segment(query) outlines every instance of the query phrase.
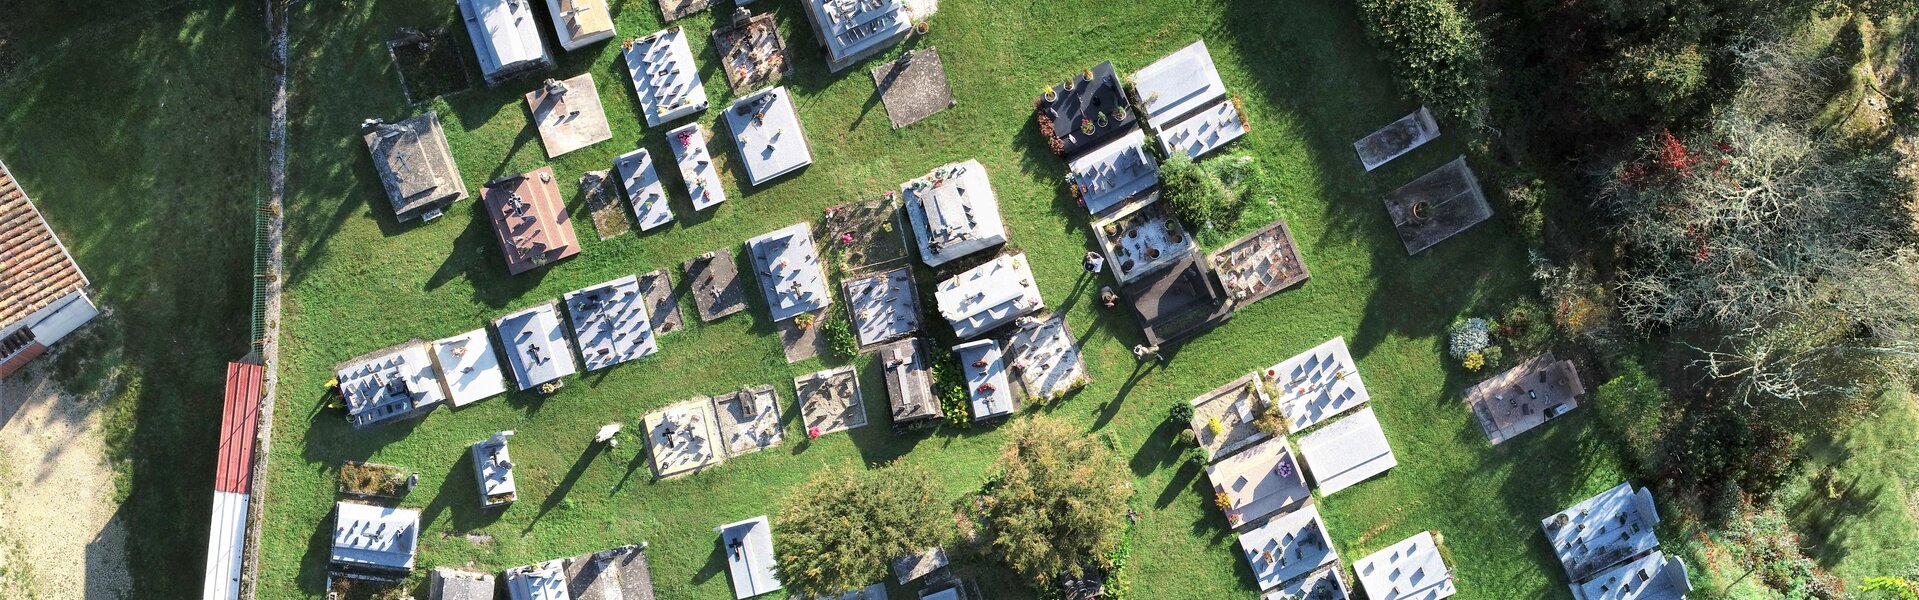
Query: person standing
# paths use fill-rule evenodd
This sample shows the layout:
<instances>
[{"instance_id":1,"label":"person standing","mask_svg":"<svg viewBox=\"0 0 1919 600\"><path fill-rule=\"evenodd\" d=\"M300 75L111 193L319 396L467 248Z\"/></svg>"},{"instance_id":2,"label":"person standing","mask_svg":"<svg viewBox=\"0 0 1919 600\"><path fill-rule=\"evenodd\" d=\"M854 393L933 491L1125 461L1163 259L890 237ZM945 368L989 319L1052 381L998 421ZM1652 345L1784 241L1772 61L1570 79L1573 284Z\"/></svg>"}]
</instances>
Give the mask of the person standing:
<instances>
[{"instance_id":1,"label":"person standing","mask_svg":"<svg viewBox=\"0 0 1919 600\"><path fill-rule=\"evenodd\" d=\"M1103 256L1096 252L1090 251L1085 255L1082 265L1089 274L1097 275L1101 273L1105 260Z\"/></svg>"}]
</instances>

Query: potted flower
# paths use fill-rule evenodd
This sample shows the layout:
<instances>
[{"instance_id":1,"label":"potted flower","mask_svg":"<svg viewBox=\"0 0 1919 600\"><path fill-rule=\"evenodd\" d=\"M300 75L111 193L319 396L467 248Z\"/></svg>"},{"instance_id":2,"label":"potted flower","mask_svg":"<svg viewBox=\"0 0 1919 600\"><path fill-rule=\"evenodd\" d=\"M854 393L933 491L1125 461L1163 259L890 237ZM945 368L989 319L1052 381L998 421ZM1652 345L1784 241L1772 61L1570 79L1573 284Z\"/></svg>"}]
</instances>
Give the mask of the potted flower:
<instances>
[{"instance_id":1,"label":"potted flower","mask_svg":"<svg viewBox=\"0 0 1919 600\"><path fill-rule=\"evenodd\" d=\"M1120 121L1124 121L1127 117L1127 112L1124 106L1117 106L1113 112L1113 119Z\"/></svg>"},{"instance_id":2,"label":"potted flower","mask_svg":"<svg viewBox=\"0 0 1919 600\"><path fill-rule=\"evenodd\" d=\"M914 31L918 34L923 36L929 32L929 22L922 20L914 24Z\"/></svg>"},{"instance_id":3,"label":"potted flower","mask_svg":"<svg viewBox=\"0 0 1919 600\"><path fill-rule=\"evenodd\" d=\"M1094 76L1094 72L1091 68L1087 68L1083 74L1086 82L1090 84L1093 80Z\"/></svg>"},{"instance_id":4,"label":"potted flower","mask_svg":"<svg viewBox=\"0 0 1919 600\"><path fill-rule=\"evenodd\" d=\"M1069 77L1065 82L1063 86L1065 90L1069 92L1075 89L1075 80Z\"/></svg>"},{"instance_id":5,"label":"potted flower","mask_svg":"<svg viewBox=\"0 0 1919 600\"><path fill-rule=\"evenodd\" d=\"M1091 135L1094 131L1094 122L1090 119L1082 117L1079 128L1082 134L1087 135Z\"/></svg>"},{"instance_id":6,"label":"potted flower","mask_svg":"<svg viewBox=\"0 0 1919 600\"><path fill-rule=\"evenodd\" d=\"M1108 126L1109 120L1107 114L1103 111L1096 113L1098 126L1103 128Z\"/></svg>"},{"instance_id":7,"label":"potted flower","mask_svg":"<svg viewBox=\"0 0 1919 600\"><path fill-rule=\"evenodd\" d=\"M1058 97L1057 91L1051 87L1046 87L1042 96L1045 102L1049 104L1056 101Z\"/></svg>"},{"instance_id":8,"label":"potted flower","mask_svg":"<svg viewBox=\"0 0 1919 600\"><path fill-rule=\"evenodd\" d=\"M1417 201L1411 207L1411 215L1415 220L1422 221L1428 220L1431 216L1431 212L1430 205L1424 201Z\"/></svg>"}]
</instances>

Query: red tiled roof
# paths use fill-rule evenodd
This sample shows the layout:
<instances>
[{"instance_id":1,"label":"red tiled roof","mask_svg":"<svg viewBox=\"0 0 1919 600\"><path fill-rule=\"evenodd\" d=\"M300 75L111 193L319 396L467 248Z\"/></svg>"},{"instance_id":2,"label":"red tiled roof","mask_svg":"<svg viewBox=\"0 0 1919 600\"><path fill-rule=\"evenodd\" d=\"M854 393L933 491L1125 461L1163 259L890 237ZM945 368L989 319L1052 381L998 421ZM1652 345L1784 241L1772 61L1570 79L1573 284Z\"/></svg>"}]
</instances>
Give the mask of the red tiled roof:
<instances>
[{"instance_id":1,"label":"red tiled roof","mask_svg":"<svg viewBox=\"0 0 1919 600\"><path fill-rule=\"evenodd\" d=\"M488 183L483 189L483 201L510 273L515 275L542 265L574 255L579 251L579 243L550 167L543 167L534 171ZM521 201L516 205L512 200L517 197Z\"/></svg>"},{"instance_id":2,"label":"red tiled roof","mask_svg":"<svg viewBox=\"0 0 1919 600\"><path fill-rule=\"evenodd\" d=\"M36 358L43 355L49 348L38 341L34 341L5 359L4 362L0 362L0 378L8 377Z\"/></svg>"},{"instance_id":3,"label":"red tiled roof","mask_svg":"<svg viewBox=\"0 0 1919 600\"><path fill-rule=\"evenodd\" d=\"M249 494L259 410L263 395L262 385L263 371L262 365L231 361L227 366L225 395L216 471L215 491Z\"/></svg>"},{"instance_id":4,"label":"red tiled roof","mask_svg":"<svg viewBox=\"0 0 1919 600\"><path fill-rule=\"evenodd\" d=\"M11 324L87 285L88 281L3 164L0 164L0 327Z\"/></svg>"}]
</instances>

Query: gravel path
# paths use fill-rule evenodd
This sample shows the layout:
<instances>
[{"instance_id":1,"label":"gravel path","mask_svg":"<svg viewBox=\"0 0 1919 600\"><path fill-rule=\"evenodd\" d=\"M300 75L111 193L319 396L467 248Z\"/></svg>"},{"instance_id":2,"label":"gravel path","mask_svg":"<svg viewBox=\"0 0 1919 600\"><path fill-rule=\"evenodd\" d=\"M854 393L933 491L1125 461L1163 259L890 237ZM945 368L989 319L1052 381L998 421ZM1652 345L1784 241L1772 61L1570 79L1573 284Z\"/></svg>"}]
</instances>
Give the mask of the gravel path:
<instances>
[{"instance_id":1,"label":"gravel path","mask_svg":"<svg viewBox=\"0 0 1919 600\"><path fill-rule=\"evenodd\" d=\"M42 373L22 374L0 381L0 456L9 457L0 472L0 584L26 598L127 598L131 588L126 549L127 533L123 522L116 518L114 471L108 462L102 428L103 400L76 398L65 393Z\"/></svg>"}]
</instances>

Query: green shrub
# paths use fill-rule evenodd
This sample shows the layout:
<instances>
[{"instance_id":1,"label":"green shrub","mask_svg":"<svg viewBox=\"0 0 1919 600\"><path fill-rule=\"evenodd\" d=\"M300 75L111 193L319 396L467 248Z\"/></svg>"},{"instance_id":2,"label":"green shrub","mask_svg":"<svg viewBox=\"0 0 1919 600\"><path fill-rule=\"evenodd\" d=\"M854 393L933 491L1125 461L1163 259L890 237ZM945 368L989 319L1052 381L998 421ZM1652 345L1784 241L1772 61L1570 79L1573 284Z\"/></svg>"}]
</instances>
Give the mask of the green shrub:
<instances>
[{"instance_id":1,"label":"green shrub","mask_svg":"<svg viewBox=\"0 0 1919 600\"><path fill-rule=\"evenodd\" d=\"M1216 224L1215 221L1228 212L1229 199L1225 185L1214 173L1202 168L1184 153L1176 153L1160 166L1161 196L1173 214L1193 230L1199 230Z\"/></svg>"},{"instance_id":2,"label":"green shrub","mask_svg":"<svg viewBox=\"0 0 1919 600\"><path fill-rule=\"evenodd\" d=\"M827 320L822 326L822 333L826 338L832 351L837 355L843 358L851 358L858 355L860 345L857 336L853 331L848 318L843 315L835 315Z\"/></svg>"},{"instance_id":3,"label":"green shrub","mask_svg":"<svg viewBox=\"0 0 1919 600\"><path fill-rule=\"evenodd\" d=\"M1183 401L1176 401L1172 406L1169 412L1168 422L1179 427L1188 427L1195 413L1194 407L1189 402Z\"/></svg>"},{"instance_id":4,"label":"green shrub","mask_svg":"<svg viewBox=\"0 0 1919 600\"><path fill-rule=\"evenodd\" d=\"M1612 122L1624 122L1640 116L1661 120L1669 120L1687 113L1696 105L1710 78L1707 57L1695 46L1672 49L1651 45L1625 50L1590 72L1582 83L1587 103L1597 116Z\"/></svg>"},{"instance_id":5,"label":"green shrub","mask_svg":"<svg viewBox=\"0 0 1919 600\"><path fill-rule=\"evenodd\" d=\"M1358 4L1369 35L1387 57L1395 74L1409 93L1436 111L1461 121L1476 122L1482 118L1487 100L1487 41L1453 0L1359 0Z\"/></svg>"},{"instance_id":6,"label":"green shrub","mask_svg":"<svg viewBox=\"0 0 1919 600\"><path fill-rule=\"evenodd\" d=\"M940 399L942 412L950 425L966 428L971 426L970 401L963 375L958 366L956 356L949 350L943 347L935 347L930 358L929 364L934 390Z\"/></svg>"},{"instance_id":7,"label":"green shrub","mask_svg":"<svg viewBox=\"0 0 1919 600\"><path fill-rule=\"evenodd\" d=\"M1657 469L1662 419L1667 398L1657 381L1636 362L1627 361L1618 376L1598 387L1592 399L1592 407L1601 422L1614 431L1622 440L1630 459L1643 474Z\"/></svg>"}]
</instances>

